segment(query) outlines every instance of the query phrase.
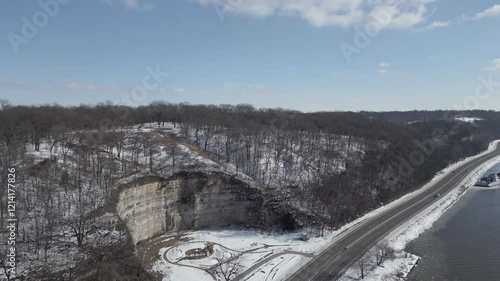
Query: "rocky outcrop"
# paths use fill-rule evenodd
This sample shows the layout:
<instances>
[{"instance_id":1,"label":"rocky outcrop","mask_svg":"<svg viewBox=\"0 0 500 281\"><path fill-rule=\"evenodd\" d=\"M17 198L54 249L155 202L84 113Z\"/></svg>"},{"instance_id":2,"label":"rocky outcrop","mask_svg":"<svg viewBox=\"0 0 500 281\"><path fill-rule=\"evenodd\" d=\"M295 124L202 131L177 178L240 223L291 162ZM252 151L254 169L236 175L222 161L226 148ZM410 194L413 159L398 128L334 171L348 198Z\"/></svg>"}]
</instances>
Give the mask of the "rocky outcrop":
<instances>
[{"instance_id":1,"label":"rocky outcrop","mask_svg":"<svg viewBox=\"0 0 500 281\"><path fill-rule=\"evenodd\" d=\"M264 197L261 191L250 186L232 176L222 173L205 174L200 172L195 173L181 172L167 179L156 177L145 177L123 186L119 190L116 210L121 219L126 223L134 243L171 231L190 230L211 227L221 227L231 225L244 225L257 227L266 224L265 220L275 221L270 214L265 210Z\"/></svg>"}]
</instances>

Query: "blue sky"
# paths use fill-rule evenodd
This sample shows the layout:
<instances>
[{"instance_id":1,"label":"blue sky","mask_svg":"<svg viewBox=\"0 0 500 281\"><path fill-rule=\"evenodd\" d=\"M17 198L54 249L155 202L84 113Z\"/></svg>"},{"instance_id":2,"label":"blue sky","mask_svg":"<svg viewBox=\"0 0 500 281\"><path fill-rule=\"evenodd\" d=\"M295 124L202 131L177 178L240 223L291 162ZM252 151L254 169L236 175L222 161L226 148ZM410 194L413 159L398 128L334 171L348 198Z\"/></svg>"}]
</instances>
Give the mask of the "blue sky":
<instances>
[{"instance_id":1,"label":"blue sky","mask_svg":"<svg viewBox=\"0 0 500 281\"><path fill-rule=\"evenodd\" d=\"M154 100L200 104L250 103L258 107L281 107L308 111L331 110L380 110L453 109L458 107L500 110L500 65L500 1L440 0L201 0L42 0L38 1L9 0L0 5L0 97L16 104L39 104L56 102L65 105L109 101L132 105L146 104ZM150 69L162 72L160 79L151 78ZM478 99L478 87L484 91Z\"/></svg>"}]
</instances>

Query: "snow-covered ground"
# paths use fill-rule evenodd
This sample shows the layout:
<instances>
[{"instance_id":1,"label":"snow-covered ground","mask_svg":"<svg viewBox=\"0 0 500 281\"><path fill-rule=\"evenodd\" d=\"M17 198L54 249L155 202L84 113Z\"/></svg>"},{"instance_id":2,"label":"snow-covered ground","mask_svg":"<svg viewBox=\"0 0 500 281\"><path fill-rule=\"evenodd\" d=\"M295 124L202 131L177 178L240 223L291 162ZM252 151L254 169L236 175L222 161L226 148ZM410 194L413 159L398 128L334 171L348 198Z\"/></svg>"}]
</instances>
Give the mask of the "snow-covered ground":
<instances>
[{"instance_id":1,"label":"snow-covered ground","mask_svg":"<svg viewBox=\"0 0 500 281\"><path fill-rule=\"evenodd\" d=\"M415 255L403 251L394 253L393 257L385 260L383 264L379 266L376 266L375 261L368 259L365 265L365 274L364 281L384 281L401 280L409 274L420 258ZM361 280L360 276L360 272L356 265L347 270L345 274L340 279L340 281L354 281Z\"/></svg>"},{"instance_id":2,"label":"snow-covered ground","mask_svg":"<svg viewBox=\"0 0 500 281\"><path fill-rule=\"evenodd\" d=\"M302 233L278 234L270 234L254 231L244 230L206 231L191 232L184 235L192 242L211 242L225 247L218 247L218 251L235 252L247 251L267 245L274 245L273 247L263 248L243 255L241 261L243 277L239 280L256 281L264 280L268 281L284 280L313 258L309 254L316 255L358 227L366 220L399 205L404 203L430 187L445 176L445 174L452 171L485 153L494 150L499 141L492 143L487 151L477 156L470 157L450 166L437 174L438 175L422 188L378 209L335 231L328 231L324 237L314 237L306 242L298 240ZM391 233L386 239L390 247L396 251L393 256L389 258L380 266L376 266L372 260L367 262L364 280L372 281L381 280L400 280L400 276L406 277L420 258L404 251L407 243L416 238L433 224L447 210L489 169L500 161L500 157L495 157L468 175L456 189L444 196L434 204L423 211L410 221L402 225ZM159 254L159 258L154 267L154 271L163 272L165 276L164 281L183 280L215 280L212 276L204 271L214 264L213 258L186 263L173 264L166 260L164 256L171 257L170 251L177 250L176 246L162 249ZM346 281L360 280L359 271L355 265L344 274L341 280Z\"/></svg>"},{"instance_id":3,"label":"snow-covered ground","mask_svg":"<svg viewBox=\"0 0 500 281\"><path fill-rule=\"evenodd\" d=\"M182 242L176 245L160 249L158 260L153 267L154 271L165 273L164 281L197 280L214 280L205 270L216 264L215 257L223 253L241 254L240 263L242 269L238 272L244 275L241 280L257 281L264 280L282 280L291 275L298 265L312 258L312 254L320 251L329 245L331 239L335 233L331 233L328 237L312 238L307 242L299 240L301 233L278 234L267 233L251 230L218 230L214 231L200 231L184 233L184 238L188 238L189 242ZM209 258L197 260L181 260L187 249L202 248L207 241L215 244L215 253ZM248 270L253 266L261 263L261 266Z\"/></svg>"},{"instance_id":4,"label":"snow-covered ground","mask_svg":"<svg viewBox=\"0 0 500 281\"><path fill-rule=\"evenodd\" d=\"M484 120L483 118L477 117L456 117L455 120L464 122L469 123L476 123L474 122Z\"/></svg>"},{"instance_id":5,"label":"snow-covered ground","mask_svg":"<svg viewBox=\"0 0 500 281\"><path fill-rule=\"evenodd\" d=\"M341 171L345 169L345 160L353 155L362 155L364 150L361 140L354 137L324 133L320 133L319 138L314 138L304 132L300 137L300 142L296 139L285 141L286 136L276 136L272 129L265 134L245 134L237 138L231 137L228 131L222 129L191 127L187 124L181 124L181 132L179 136L196 146L202 147L209 153L222 155L239 170L252 177L259 185L278 189L287 186L305 187L326 171ZM325 153L330 153L329 157L323 157ZM172 126L169 122L164 126ZM334 151L337 155L333 156Z\"/></svg>"}]
</instances>

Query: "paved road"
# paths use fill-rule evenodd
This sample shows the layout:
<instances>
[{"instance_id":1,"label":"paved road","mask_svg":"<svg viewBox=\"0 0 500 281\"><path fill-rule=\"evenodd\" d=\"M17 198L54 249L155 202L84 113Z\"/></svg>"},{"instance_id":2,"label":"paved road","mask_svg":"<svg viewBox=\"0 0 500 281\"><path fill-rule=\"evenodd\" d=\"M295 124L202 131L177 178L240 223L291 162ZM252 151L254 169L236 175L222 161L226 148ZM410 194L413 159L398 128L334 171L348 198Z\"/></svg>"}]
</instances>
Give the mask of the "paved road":
<instances>
[{"instance_id":1,"label":"paved road","mask_svg":"<svg viewBox=\"0 0 500 281\"><path fill-rule=\"evenodd\" d=\"M239 275L233 279L231 280L234 281L238 281L243 280L257 269L258 269L269 262L270 261L277 258L277 257L285 255L292 255L309 257L313 256L310 254L301 252L293 251L284 251L271 255L255 264L244 272Z\"/></svg>"},{"instance_id":2,"label":"paved road","mask_svg":"<svg viewBox=\"0 0 500 281\"><path fill-rule=\"evenodd\" d=\"M307 280L322 281L329 281L337 279L367 251L400 225L407 221L439 199L434 197L438 193L443 195L449 192L459 185L466 176L472 171L486 162L492 157L500 155L500 148L498 145L496 150L490 153L472 160L446 175L432 186L410 200L378 215L366 221L351 232L325 250L291 276L287 281L303 281Z\"/></svg>"}]
</instances>

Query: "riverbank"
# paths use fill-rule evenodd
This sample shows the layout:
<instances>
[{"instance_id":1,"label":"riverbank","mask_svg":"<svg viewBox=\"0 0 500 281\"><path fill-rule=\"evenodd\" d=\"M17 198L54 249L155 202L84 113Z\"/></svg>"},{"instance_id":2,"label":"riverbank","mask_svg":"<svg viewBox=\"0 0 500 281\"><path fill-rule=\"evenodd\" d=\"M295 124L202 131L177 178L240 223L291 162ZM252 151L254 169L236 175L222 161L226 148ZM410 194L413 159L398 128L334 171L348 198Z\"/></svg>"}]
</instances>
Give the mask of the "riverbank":
<instances>
[{"instance_id":1,"label":"riverbank","mask_svg":"<svg viewBox=\"0 0 500 281\"><path fill-rule=\"evenodd\" d=\"M407 245L406 250L422 257L422 261L418 265L409 275L410 280L457 280L468 280L497 281L500 273L499 261L500 242L498 238L500 234L500 222L498 218L500 214L500 188L489 188L473 187L457 201L433 226ZM500 163L489 170L486 175L500 172Z\"/></svg>"},{"instance_id":2,"label":"riverbank","mask_svg":"<svg viewBox=\"0 0 500 281\"><path fill-rule=\"evenodd\" d=\"M411 241L417 238L425 231L433 226L433 224L467 192L483 174L500 161L500 156L492 159L485 164L474 170L452 191L442 197L441 199L418 214L410 221L402 225L390 233L385 239L390 247L395 250L394 257L387 259L381 266L376 266L372 261L364 265L364 280L372 281L381 280L400 280L401 277L406 278L416 265L420 258L416 255L405 252L406 245ZM417 191L407 195L396 201L390 204L398 204L405 201L410 198L428 188L441 179L444 174L451 172L471 160L485 154L494 149L498 143L497 141L491 143L488 150L481 154L466 159L450 166L437 174L437 176L426 185ZM360 280L360 266L357 262L349 269L346 272L340 280L345 281L349 281Z\"/></svg>"}]
</instances>

